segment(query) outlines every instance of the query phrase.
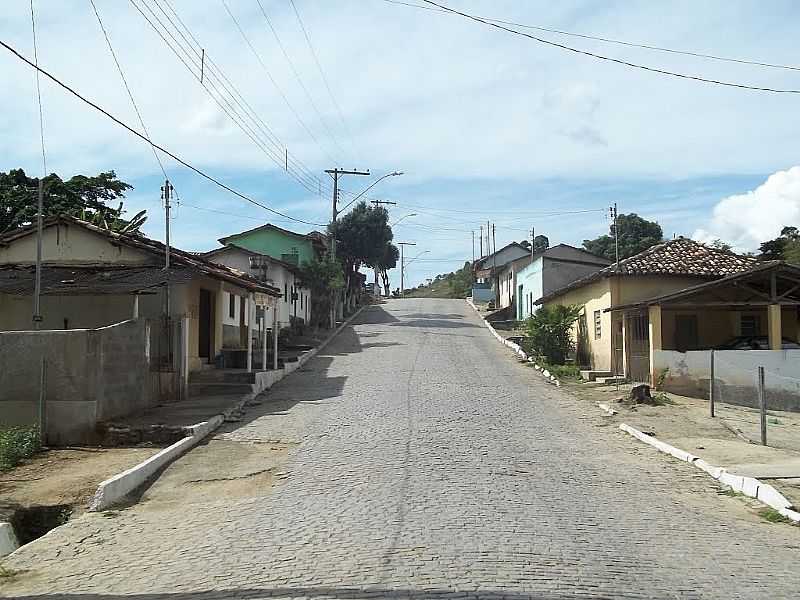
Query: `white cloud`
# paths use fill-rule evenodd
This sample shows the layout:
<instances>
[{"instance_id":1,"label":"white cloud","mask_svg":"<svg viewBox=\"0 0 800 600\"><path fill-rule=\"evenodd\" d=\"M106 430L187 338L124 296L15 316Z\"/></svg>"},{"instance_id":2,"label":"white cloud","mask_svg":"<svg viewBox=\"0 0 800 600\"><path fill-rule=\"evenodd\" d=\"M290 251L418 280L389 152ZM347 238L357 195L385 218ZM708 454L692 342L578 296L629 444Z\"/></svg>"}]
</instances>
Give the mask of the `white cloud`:
<instances>
[{"instance_id":1,"label":"white cloud","mask_svg":"<svg viewBox=\"0 0 800 600\"><path fill-rule=\"evenodd\" d=\"M797 225L800 221L800 166L795 166L787 170L774 173L761 185L754 190L724 198L714 207L711 219L705 228L697 229L693 235L695 239L706 242L719 238L742 250L754 250L763 241L777 237L784 226Z\"/></svg>"}]
</instances>

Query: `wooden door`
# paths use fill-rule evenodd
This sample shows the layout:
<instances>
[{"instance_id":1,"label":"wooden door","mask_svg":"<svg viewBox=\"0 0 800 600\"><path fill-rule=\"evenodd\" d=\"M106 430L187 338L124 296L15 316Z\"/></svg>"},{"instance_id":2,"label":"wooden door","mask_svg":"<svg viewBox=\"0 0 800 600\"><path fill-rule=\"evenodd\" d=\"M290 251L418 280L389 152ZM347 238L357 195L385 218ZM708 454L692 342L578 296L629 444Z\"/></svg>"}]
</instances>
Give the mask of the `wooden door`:
<instances>
[{"instance_id":1,"label":"wooden door","mask_svg":"<svg viewBox=\"0 0 800 600\"><path fill-rule=\"evenodd\" d=\"M198 356L207 359L211 359L213 354L212 345L213 317L213 299L211 291L200 289L199 299L198 330Z\"/></svg>"}]
</instances>

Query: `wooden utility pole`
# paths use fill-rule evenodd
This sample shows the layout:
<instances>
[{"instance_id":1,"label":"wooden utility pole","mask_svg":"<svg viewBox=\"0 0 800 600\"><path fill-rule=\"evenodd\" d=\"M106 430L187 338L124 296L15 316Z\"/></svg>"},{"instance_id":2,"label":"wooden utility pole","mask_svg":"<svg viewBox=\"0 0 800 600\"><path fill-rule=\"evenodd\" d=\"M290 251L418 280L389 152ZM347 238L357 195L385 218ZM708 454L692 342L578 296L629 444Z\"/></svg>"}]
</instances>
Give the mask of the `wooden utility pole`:
<instances>
[{"instance_id":1,"label":"wooden utility pole","mask_svg":"<svg viewBox=\"0 0 800 600\"><path fill-rule=\"evenodd\" d=\"M336 244L335 225L338 214L338 198L339 194L338 181L340 175L355 175L370 176L369 170L365 171L349 170L335 168L325 170L325 173L333 176L332 218L331 222L332 226L331 237L331 258L336 259ZM336 321L337 295L333 292L331 312L331 320L330 324L332 330L335 328Z\"/></svg>"},{"instance_id":2,"label":"wooden utility pole","mask_svg":"<svg viewBox=\"0 0 800 600\"><path fill-rule=\"evenodd\" d=\"M416 243L408 242L397 242L400 247L401 255L401 262L400 285L400 296L403 297L404 293L404 271L405 267L404 258L404 246L408 245L412 246L417 244Z\"/></svg>"}]
</instances>

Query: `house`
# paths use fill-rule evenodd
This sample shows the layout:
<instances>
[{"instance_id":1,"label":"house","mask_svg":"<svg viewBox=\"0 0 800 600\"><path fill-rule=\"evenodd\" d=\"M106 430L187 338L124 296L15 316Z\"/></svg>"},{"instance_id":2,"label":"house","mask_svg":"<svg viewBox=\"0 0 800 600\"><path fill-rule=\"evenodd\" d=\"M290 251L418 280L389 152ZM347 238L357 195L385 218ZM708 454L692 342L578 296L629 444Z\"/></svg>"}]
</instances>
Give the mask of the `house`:
<instances>
[{"instance_id":1,"label":"house","mask_svg":"<svg viewBox=\"0 0 800 600\"><path fill-rule=\"evenodd\" d=\"M279 303L278 316L281 327L288 327L293 317L308 322L311 317L311 291L299 285L300 267L305 263L320 259L327 251L328 237L320 232L313 231L307 234L300 234L268 223L256 228L227 236L218 240L224 247L205 254L210 260L247 272L256 277L266 281L283 291L283 300Z\"/></svg>"},{"instance_id":2,"label":"house","mask_svg":"<svg viewBox=\"0 0 800 600\"><path fill-rule=\"evenodd\" d=\"M519 321L531 316L537 308L535 302L543 296L570 283L607 267L612 261L582 249L565 244L557 244L533 255L532 259L512 261L500 275L501 287L501 304L514 305L513 313ZM504 278L508 282L503 285Z\"/></svg>"},{"instance_id":3,"label":"house","mask_svg":"<svg viewBox=\"0 0 800 600\"><path fill-rule=\"evenodd\" d=\"M129 319L135 314L144 318L160 319L163 315L169 290L169 314L174 320L187 319L188 339L187 357L189 370L198 370L203 363L211 363L223 347L223 338L238 334L242 349L246 344L246 331L257 299L264 304L274 304L282 291L245 273L210 261L198 255L170 248L170 270L164 270L165 248L164 243L136 234L121 235L66 215L45 219L43 231L42 316L41 329L58 330L101 327ZM36 227L30 226L13 231L0 238L0 330L29 330L32 326L34 265L36 253ZM234 328L224 335L223 324ZM234 320L230 316L230 308L235 304Z\"/></svg>"},{"instance_id":4,"label":"house","mask_svg":"<svg viewBox=\"0 0 800 600\"><path fill-rule=\"evenodd\" d=\"M269 256L299 267L305 262L310 262L323 256L327 249L327 236L318 232L312 232L308 234L300 234L268 223L256 228L227 236L218 240L223 246L233 245L265 256Z\"/></svg>"},{"instance_id":5,"label":"house","mask_svg":"<svg viewBox=\"0 0 800 600\"><path fill-rule=\"evenodd\" d=\"M473 287L472 297L474 301L486 301L493 300L499 304L499 274L507 264L513 261L530 257L530 247L516 242L512 242L491 254L474 261L472 266L475 283Z\"/></svg>"},{"instance_id":6,"label":"house","mask_svg":"<svg viewBox=\"0 0 800 600\"><path fill-rule=\"evenodd\" d=\"M758 367L764 368L767 401L771 409L800 411L800 266L778 261L766 261L753 264L749 268L716 280L703 282L686 288L615 306L610 311L623 322L639 325L635 336L642 341L636 351L641 362L647 357L647 381L660 383L663 389L688 396L707 397L713 371L717 401L756 407Z\"/></svg>"},{"instance_id":7,"label":"house","mask_svg":"<svg viewBox=\"0 0 800 600\"><path fill-rule=\"evenodd\" d=\"M646 311L620 312L618 308L746 271L756 265L755 259L708 247L691 239L677 238L656 245L634 256L627 258L543 295L533 304L548 306L559 305L580 305L583 309L581 316L573 328L573 339L576 345L576 362L596 372L619 375L634 381L651 381L649 334L650 322Z\"/></svg>"},{"instance_id":8,"label":"house","mask_svg":"<svg viewBox=\"0 0 800 600\"><path fill-rule=\"evenodd\" d=\"M277 318L279 328L290 327L293 318L301 319L305 322L309 321L311 313L311 291L299 284L300 270L298 266L269 256L240 247L233 242L223 247L204 253L203 257L217 264L224 265L249 274L257 279L282 291L283 295L277 304ZM224 340L235 341L235 331L227 332L227 326L236 324L235 308L229 297L223 297L223 302L231 302L228 315L232 321L225 324L223 328Z\"/></svg>"},{"instance_id":9,"label":"house","mask_svg":"<svg viewBox=\"0 0 800 600\"><path fill-rule=\"evenodd\" d=\"M166 245L139 234L119 234L66 215L45 219L43 224L40 323L33 324L37 237L35 226L22 227L0 237L0 371L0 412L6 422L36 423L36 398L46 398L47 437L56 444L85 440L97 422L134 413L156 403L187 397L189 373L215 363L222 350L224 337L237 337L250 370L258 357L253 350L256 340L261 340L262 367L266 367L267 319L255 320L255 306L274 307L282 291L237 270L210 262L200 256L170 247L170 267L165 269ZM236 308L235 319L229 320L229 306Z\"/></svg>"}]
</instances>

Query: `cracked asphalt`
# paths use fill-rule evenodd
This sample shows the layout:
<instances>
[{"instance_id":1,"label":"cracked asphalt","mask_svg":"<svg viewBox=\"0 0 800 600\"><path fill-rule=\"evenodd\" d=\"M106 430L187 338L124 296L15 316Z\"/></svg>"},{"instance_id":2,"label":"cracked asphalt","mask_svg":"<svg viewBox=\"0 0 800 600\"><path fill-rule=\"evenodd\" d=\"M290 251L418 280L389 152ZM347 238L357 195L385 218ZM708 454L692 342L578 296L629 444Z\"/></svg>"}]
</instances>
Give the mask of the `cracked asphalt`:
<instances>
[{"instance_id":1,"label":"cracked asphalt","mask_svg":"<svg viewBox=\"0 0 800 600\"><path fill-rule=\"evenodd\" d=\"M800 584L797 568L800 530L755 519L740 500L721 495L714 481L689 466L667 458L610 428L598 412L549 385L497 343L463 300L408 300L369 308L315 359L272 389L240 422L226 425L209 444L194 451L173 466L173 484L157 483L137 506L104 514L86 514L16 552L4 564L23 573L0 581L0 595L11 597L56 597L71 600L211 600L221 598L551 599L555 598L796 598ZM199 477L192 475L206 453L216 465Z\"/></svg>"}]
</instances>

